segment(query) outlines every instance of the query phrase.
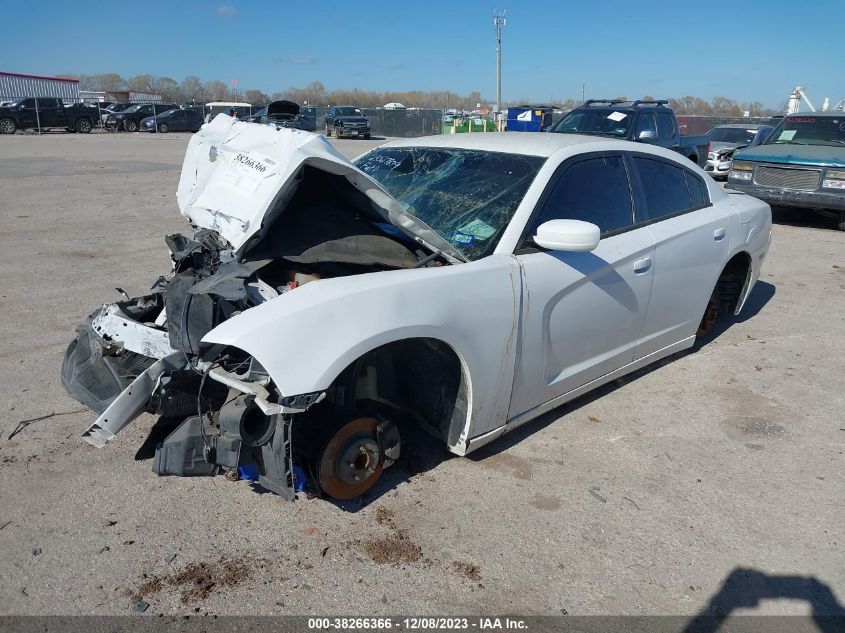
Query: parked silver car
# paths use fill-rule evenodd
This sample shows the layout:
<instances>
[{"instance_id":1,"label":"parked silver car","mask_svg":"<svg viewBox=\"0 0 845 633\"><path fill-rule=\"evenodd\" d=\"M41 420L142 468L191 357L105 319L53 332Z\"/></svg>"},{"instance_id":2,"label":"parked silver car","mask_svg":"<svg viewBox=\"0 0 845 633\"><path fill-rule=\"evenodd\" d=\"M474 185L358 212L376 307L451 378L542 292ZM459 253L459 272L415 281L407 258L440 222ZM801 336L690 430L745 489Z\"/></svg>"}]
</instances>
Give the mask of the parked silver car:
<instances>
[{"instance_id":1,"label":"parked silver car","mask_svg":"<svg viewBox=\"0 0 845 633\"><path fill-rule=\"evenodd\" d=\"M711 129L707 134L710 140L710 146L705 171L715 178L726 178L731 168L734 153L739 149L762 144L768 137L774 128L770 125L748 124L726 124Z\"/></svg>"}]
</instances>

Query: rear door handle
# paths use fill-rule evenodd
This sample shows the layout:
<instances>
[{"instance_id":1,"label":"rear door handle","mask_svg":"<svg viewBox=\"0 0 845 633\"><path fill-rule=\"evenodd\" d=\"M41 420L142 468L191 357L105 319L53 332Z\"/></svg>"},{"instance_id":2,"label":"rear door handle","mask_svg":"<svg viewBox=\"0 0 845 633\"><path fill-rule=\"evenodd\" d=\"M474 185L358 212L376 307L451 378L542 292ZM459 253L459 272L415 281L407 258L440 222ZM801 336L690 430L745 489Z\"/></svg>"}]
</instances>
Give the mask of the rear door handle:
<instances>
[{"instance_id":1,"label":"rear door handle","mask_svg":"<svg viewBox=\"0 0 845 633\"><path fill-rule=\"evenodd\" d=\"M635 273L640 274L647 272L650 268L652 264L652 258L646 257L636 261L633 265L633 269Z\"/></svg>"},{"instance_id":2,"label":"rear door handle","mask_svg":"<svg viewBox=\"0 0 845 633\"><path fill-rule=\"evenodd\" d=\"M713 239L716 241L721 241L726 235L726 230L723 228L719 228L714 231L713 235Z\"/></svg>"}]
</instances>

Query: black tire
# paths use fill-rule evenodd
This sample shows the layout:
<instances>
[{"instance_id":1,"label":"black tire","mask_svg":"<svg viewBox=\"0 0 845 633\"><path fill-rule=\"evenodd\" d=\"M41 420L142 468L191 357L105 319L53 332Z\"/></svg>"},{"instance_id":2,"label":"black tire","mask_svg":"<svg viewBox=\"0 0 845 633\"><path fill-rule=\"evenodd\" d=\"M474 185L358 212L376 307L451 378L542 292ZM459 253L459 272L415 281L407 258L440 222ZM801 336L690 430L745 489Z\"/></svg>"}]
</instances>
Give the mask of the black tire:
<instances>
[{"instance_id":1,"label":"black tire","mask_svg":"<svg viewBox=\"0 0 845 633\"><path fill-rule=\"evenodd\" d=\"M365 133L363 136L364 140L370 140L371 136L371 134L369 133Z\"/></svg>"},{"instance_id":2,"label":"black tire","mask_svg":"<svg viewBox=\"0 0 845 633\"><path fill-rule=\"evenodd\" d=\"M14 119L8 118L0 119L0 134L14 134L17 129L16 123Z\"/></svg>"},{"instance_id":3,"label":"black tire","mask_svg":"<svg viewBox=\"0 0 845 633\"><path fill-rule=\"evenodd\" d=\"M744 280L737 276L726 271L722 275L718 281L712 293L695 337L699 339L708 335L718 322L731 318L740 296Z\"/></svg>"},{"instance_id":4,"label":"black tire","mask_svg":"<svg viewBox=\"0 0 845 633\"><path fill-rule=\"evenodd\" d=\"M160 123L158 127L158 132L161 133L167 133L169 130L168 125L165 123Z\"/></svg>"},{"instance_id":5,"label":"black tire","mask_svg":"<svg viewBox=\"0 0 845 633\"><path fill-rule=\"evenodd\" d=\"M331 137L331 129L328 123L326 123L325 128L325 136L327 137Z\"/></svg>"},{"instance_id":6,"label":"black tire","mask_svg":"<svg viewBox=\"0 0 845 633\"><path fill-rule=\"evenodd\" d=\"M89 119L85 118L81 118L76 121L75 128L77 132L86 134L91 132L93 125Z\"/></svg>"},{"instance_id":7,"label":"black tire","mask_svg":"<svg viewBox=\"0 0 845 633\"><path fill-rule=\"evenodd\" d=\"M134 132L138 130L138 123L132 119L124 121L124 127L125 131L130 132Z\"/></svg>"}]
</instances>

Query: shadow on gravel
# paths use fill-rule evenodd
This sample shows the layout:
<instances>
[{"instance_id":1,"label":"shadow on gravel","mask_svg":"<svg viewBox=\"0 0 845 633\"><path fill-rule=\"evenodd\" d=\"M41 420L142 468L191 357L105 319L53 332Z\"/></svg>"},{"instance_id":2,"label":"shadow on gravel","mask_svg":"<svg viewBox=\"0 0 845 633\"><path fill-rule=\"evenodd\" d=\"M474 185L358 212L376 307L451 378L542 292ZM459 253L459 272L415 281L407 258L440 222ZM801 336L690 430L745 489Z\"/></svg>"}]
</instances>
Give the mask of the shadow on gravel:
<instances>
[{"instance_id":1,"label":"shadow on gravel","mask_svg":"<svg viewBox=\"0 0 845 633\"><path fill-rule=\"evenodd\" d=\"M772 207L772 221L776 224L800 227L813 228L825 230L837 230L837 222L835 218L825 216L810 209L806 209L791 207Z\"/></svg>"},{"instance_id":2,"label":"shadow on gravel","mask_svg":"<svg viewBox=\"0 0 845 633\"><path fill-rule=\"evenodd\" d=\"M475 461L480 461L500 452L507 450L527 437L551 424L561 417L594 401L637 379L661 368L688 354L694 353L715 339L736 324L745 322L757 315L774 296L776 292L775 285L758 280L740 315L718 323L711 332L691 349L679 352L632 373L617 379L544 414L472 453L466 457Z\"/></svg>"},{"instance_id":3,"label":"shadow on gravel","mask_svg":"<svg viewBox=\"0 0 845 633\"><path fill-rule=\"evenodd\" d=\"M769 575L759 570L737 567L727 576L720 587L700 613L687 624L683 633L715 633L727 617L735 610L757 607L762 600L776 600L780 599L804 601L810 605L812 618L818 630L824 633L842 632L845 625L845 609L838 601L832 590L828 585L814 577L778 575Z\"/></svg>"}]
</instances>

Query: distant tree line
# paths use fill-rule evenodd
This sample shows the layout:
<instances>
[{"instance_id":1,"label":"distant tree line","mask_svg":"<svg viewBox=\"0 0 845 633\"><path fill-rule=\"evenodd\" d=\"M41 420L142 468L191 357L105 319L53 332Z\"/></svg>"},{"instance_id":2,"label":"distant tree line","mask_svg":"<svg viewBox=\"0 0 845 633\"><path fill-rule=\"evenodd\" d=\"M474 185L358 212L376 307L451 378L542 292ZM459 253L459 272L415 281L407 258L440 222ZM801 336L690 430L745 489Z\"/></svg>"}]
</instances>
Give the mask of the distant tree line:
<instances>
[{"instance_id":1,"label":"distant tree line","mask_svg":"<svg viewBox=\"0 0 845 633\"><path fill-rule=\"evenodd\" d=\"M92 75L78 75L81 90L100 91L120 91L131 90L163 94L163 100L176 103L219 101L243 101L258 105L265 104L272 100L288 99L300 104L323 105L349 104L364 107L377 107L396 101L408 107L469 110L494 105L477 91L462 96L450 91L389 91L383 92L367 91L356 88L328 90L320 81L314 81L304 87L293 87L269 95L257 89L237 90L219 80L203 82L196 76L186 76L180 83L171 77L146 74L125 78L115 72ZM710 116L739 117L748 112L750 116L771 116L785 111L785 106L779 110L766 107L758 101L740 103L728 97L717 96L708 101L692 95L669 99L669 105L678 114ZM570 110L580 105L581 101L570 98L559 103L549 104L564 110ZM541 103L529 98L503 103L503 107ZM653 96L645 95L641 100L654 100Z\"/></svg>"},{"instance_id":2,"label":"distant tree line","mask_svg":"<svg viewBox=\"0 0 845 633\"><path fill-rule=\"evenodd\" d=\"M202 82L198 76L187 76L180 83L170 77L147 74L124 78L115 72L92 75L63 75L80 80L80 90L91 91L122 91L131 90L162 94L163 100L173 102L244 101L256 105L265 104L272 100L288 99L300 104L325 105L349 104L364 107L377 107L393 102L399 102L409 107L434 108L451 108L473 110L480 104L485 105L478 90L462 96L450 91L425 92L421 91L389 91L385 92L365 91L356 88L329 90L319 81L315 81L302 88L293 87L269 95L257 89L236 90L221 81Z\"/></svg>"}]
</instances>

